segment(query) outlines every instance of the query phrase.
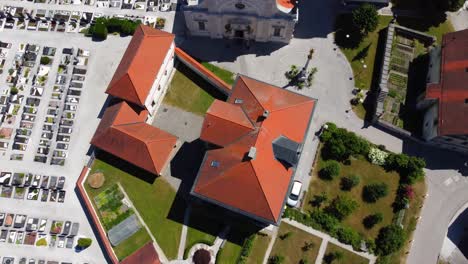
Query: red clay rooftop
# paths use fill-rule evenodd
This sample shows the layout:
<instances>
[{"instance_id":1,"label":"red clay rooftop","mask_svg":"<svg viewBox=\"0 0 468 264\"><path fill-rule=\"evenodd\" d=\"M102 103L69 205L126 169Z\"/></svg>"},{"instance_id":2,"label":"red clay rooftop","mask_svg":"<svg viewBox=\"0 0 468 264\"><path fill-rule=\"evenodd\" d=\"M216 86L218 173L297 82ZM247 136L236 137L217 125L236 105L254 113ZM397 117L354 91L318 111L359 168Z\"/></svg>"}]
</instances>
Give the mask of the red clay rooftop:
<instances>
[{"instance_id":1,"label":"red clay rooftop","mask_svg":"<svg viewBox=\"0 0 468 264\"><path fill-rule=\"evenodd\" d=\"M449 135L464 135L468 134L468 29L460 31L449 33L444 35L442 43L441 70L441 74L440 83L428 86L426 97L439 100L439 115L438 136Z\"/></svg>"},{"instance_id":2,"label":"red clay rooftop","mask_svg":"<svg viewBox=\"0 0 468 264\"><path fill-rule=\"evenodd\" d=\"M159 257L151 242L149 242L144 246L139 249L131 255L127 257L119 263L122 264L161 264Z\"/></svg>"},{"instance_id":3,"label":"red clay rooftop","mask_svg":"<svg viewBox=\"0 0 468 264\"><path fill-rule=\"evenodd\" d=\"M174 35L166 32L142 25L139 25L136 30L106 91L106 93L143 107L154 82L174 39Z\"/></svg>"},{"instance_id":4,"label":"red clay rooftop","mask_svg":"<svg viewBox=\"0 0 468 264\"><path fill-rule=\"evenodd\" d=\"M192 194L236 212L246 215L263 222L278 223L295 168L300 149L289 149L288 146L302 146L315 106L315 100L241 75L237 80L232 93L226 102L215 101L208 111L202 129L201 139L222 147L207 152L192 190ZM292 144L283 145L284 142Z\"/></svg>"},{"instance_id":5,"label":"red clay rooftop","mask_svg":"<svg viewBox=\"0 0 468 264\"><path fill-rule=\"evenodd\" d=\"M159 174L168 162L170 155L176 143L177 138L171 134L145 123L147 115L147 111L131 106L124 100L107 108L101 121L91 141L91 144L101 149L130 163L154 174Z\"/></svg>"}]
</instances>

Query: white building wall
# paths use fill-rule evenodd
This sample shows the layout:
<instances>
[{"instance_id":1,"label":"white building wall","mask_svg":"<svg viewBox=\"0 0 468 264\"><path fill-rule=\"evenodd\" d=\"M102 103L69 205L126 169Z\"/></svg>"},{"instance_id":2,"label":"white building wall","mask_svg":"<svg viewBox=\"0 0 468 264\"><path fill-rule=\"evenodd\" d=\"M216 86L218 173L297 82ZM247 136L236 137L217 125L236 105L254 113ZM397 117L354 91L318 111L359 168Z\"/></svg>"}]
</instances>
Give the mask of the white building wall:
<instances>
[{"instance_id":1,"label":"white building wall","mask_svg":"<svg viewBox=\"0 0 468 264\"><path fill-rule=\"evenodd\" d=\"M150 115L149 116L147 121L151 122L153 118L155 112L160 105L168 88L168 85L170 81L171 74L173 70L174 66L174 57L175 45L173 42L167 54L154 82L148 96L145 101L145 105Z\"/></svg>"}]
</instances>

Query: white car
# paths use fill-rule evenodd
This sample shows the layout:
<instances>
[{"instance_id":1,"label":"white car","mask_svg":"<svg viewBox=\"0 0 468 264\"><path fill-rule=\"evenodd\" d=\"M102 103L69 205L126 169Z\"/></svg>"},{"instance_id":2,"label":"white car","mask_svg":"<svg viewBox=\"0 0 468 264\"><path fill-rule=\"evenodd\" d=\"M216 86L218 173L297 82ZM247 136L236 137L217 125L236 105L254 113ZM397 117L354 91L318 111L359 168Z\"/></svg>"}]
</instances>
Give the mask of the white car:
<instances>
[{"instance_id":1,"label":"white car","mask_svg":"<svg viewBox=\"0 0 468 264\"><path fill-rule=\"evenodd\" d=\"M287 205L293 207L294 207L298 204L299 198L301 191L302 187L302 183L298 181L294 181L292 188L287 200Z\"/></svg>"}]
</instances>

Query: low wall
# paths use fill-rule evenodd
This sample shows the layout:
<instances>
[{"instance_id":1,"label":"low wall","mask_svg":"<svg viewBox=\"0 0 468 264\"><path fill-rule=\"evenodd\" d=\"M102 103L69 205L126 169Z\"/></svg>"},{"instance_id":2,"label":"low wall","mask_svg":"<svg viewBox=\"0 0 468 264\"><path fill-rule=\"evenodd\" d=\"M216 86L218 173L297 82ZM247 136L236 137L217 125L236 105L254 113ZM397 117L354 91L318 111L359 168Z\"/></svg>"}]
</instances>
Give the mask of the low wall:
<instances>
[{"instance_id":1,"label":"low wall","mask_svg":"<svg viewBox=\"0 0 468 264\"><path fill-rule=\"evenodd\" d=\"M175 54L178 59L201 77L214 86L220 91L224 94L228 96L230 94L232 87L225 82L217 76L207 69L200 63L185 52L176 46L175 50Z\"/></svg>"},{"instance_id":2,"label":"low wall","mask_svg":"<svg viewBox=\"0 0 468 264\"><path fill-rule=\"evenodd\" d=\"M97 231L97 237L100 241L104 247L105 253L108 257L112 264L118 264L119 261L115 254L104 230L94 209L84 188L84 182L91 168L84 166L80 175L76 183L76 188L84 205L85 209L88 213L91 218L92 223Z\"/></svg>"}]
</instances>

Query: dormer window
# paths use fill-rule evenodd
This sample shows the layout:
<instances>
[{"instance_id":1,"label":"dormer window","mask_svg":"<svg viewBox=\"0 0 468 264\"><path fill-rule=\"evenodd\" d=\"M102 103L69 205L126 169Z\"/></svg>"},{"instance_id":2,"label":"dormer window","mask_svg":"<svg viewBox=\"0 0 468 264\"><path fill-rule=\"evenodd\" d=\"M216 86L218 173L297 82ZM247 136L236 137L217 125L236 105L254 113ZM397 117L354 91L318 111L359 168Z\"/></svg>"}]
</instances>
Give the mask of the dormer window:
<instances>
[{"instance_id":1,"label":"dormer window","mask_svg":"<svg viewBox=\"0 0 468 264\"><path fill-rule=\"evenodd\" d=\"M220 162L215 160L211 161L211 162L210 166L213 167L218 168L220 164Z\"/></svg>"},{"instance_id":2,"label":"dormer window","mask_svg":"<svg viewBox=\"0 0 468 264\"><path fill-rule=\"evenodd\" d=\"M243 103L243 99L237 98L236 98L234 102L236 104L242 104Z\"/></svg>"}]
</instances>

